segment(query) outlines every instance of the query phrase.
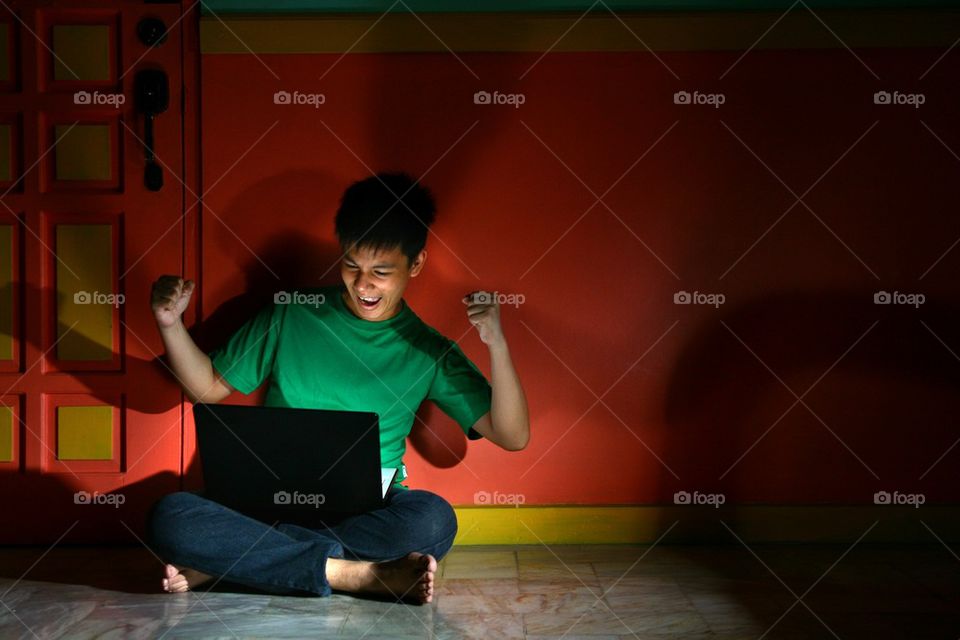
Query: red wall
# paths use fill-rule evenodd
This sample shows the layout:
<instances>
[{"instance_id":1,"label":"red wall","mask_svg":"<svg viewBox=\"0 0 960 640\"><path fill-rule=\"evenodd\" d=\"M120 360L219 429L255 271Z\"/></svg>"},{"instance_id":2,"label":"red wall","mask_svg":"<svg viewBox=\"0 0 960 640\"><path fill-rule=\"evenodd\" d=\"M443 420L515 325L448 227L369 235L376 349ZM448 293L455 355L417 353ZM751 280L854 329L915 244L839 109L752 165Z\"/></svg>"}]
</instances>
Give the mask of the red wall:
<instances>
[{"instance_id":1,"label":"red wall","mask_svg":"<svg viewBox=\"0 0 960 640\"><path fill-rule=\"evenodd\" d=\"M435 489L456 504L472 504L476 490L523 494L527 503L668 503L676 490L723 491L731 503L871 502L874 491L925 492L928 503L956 499L959 446L940 458L956 440L960 341L957 306L959 247L921 277L960 235L957 201L960 148L956 79L960 56L950 53L919 81L942 50L860 51L823 51L751 51L719 81L741 52L651 54L550 54L519 80L540 54L448 55L205 55L202 60L204 209L202 241L202 341L214 345L276 290L336 281L332 215L343 188L372 171L406 169L434 190L440 207L426 270L409 288L407 300L422 318L453 339L470 329L459 297L477 287L525 295L525 305L503 309L503 322L530 405L533 436L526 451L510 454L485 441L469 443L438 409L423 412L430 429L416 427L407 455L411 486ZM925 293L921 309L873 305L876 290ZM521 108L473 104L473 92L481 89L525 94ZM925 93L922 108L872 104L879 89ZM276 106L271 97L278 90L324 93L324 106ZM723 293L727 301L719 308L673 304L678 290ZM721 108L673 104L675 90L724 93ZM489 376L486 348L471 330L459 343ZM796 398L815 383L814 389L784 416ZM616 182L604 201L583 214Z\"/></svg>"}]
</instances>

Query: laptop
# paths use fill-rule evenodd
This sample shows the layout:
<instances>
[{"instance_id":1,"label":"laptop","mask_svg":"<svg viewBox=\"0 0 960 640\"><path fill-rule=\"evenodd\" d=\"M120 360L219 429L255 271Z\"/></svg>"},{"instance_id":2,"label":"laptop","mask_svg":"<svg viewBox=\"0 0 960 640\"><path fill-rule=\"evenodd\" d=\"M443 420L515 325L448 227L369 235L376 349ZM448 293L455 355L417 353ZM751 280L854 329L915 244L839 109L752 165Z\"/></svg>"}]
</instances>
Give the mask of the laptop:
<instances>
[{"instance_id":1,"label":"laptop","mask_svg":"<svg viewBox=\"0 0 960 640\"><path fill-rule=\"evenodd\" d=\"M198 403L193 408L198 445L205 487L203 496L260 520L290 522L311 526L330 526L347 517L383 507L397 470L381 468L378 413Z\"/></svg>"}]
</instances>

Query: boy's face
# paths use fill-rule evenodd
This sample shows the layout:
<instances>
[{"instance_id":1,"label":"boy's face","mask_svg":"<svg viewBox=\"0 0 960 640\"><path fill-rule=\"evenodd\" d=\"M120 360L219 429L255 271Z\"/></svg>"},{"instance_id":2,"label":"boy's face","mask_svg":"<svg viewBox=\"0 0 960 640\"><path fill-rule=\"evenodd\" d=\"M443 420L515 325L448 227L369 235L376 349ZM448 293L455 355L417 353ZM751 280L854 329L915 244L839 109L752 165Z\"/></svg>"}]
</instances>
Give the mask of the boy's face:
<instances>
[{"instance_id":1,"label":"boy's face","mask_svg":"<svg viewBox=\"0 0 960 640\"><path fill-rule=\"evenodd\" d=\"M353 247L347 250L341 262L341 275L346 286L345 302L349 309L359 318L370 321L383 321L395 316L399 312L404 291L410 278L417 276L423 268L426 258L426 251L421 251L411 265L399 247L389 250L374 251L367 247Z\"/></svg>"}]
</instances>

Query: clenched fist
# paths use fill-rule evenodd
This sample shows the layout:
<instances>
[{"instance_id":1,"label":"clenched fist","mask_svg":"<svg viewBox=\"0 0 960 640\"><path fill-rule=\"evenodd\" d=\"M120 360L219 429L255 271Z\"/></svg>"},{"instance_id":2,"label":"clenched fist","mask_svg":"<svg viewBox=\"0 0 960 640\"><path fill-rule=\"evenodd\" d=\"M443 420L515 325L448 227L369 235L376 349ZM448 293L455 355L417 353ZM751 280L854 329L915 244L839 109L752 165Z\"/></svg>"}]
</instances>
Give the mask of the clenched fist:
<instances>
[{"instance_id":1,"label":"clenched fist","mask_svg":"<svg viewBox=\"0 0 960 640\"><path fill-rule=\"evenodd\" d=\"M152 286L151 304L158 326L162 329L171 327L178 321L187 307L195 287L195 283L191 280L184 280L178 276L168 275L162 275Z\"/></svg>"},{"instance_id":2,"label":"clenched fist","mask_svg":"<svg viewBox=\"0 0 960 640\"><path fill-rule=\"evenodd\" d=\"M499 303L496 294L484 291L475 291L463 297L462 302L467 305L467 313L469 321L477 328L482 342L490 346L502 344L504 339L500 323Z\"/></svg>"}]
</instances>

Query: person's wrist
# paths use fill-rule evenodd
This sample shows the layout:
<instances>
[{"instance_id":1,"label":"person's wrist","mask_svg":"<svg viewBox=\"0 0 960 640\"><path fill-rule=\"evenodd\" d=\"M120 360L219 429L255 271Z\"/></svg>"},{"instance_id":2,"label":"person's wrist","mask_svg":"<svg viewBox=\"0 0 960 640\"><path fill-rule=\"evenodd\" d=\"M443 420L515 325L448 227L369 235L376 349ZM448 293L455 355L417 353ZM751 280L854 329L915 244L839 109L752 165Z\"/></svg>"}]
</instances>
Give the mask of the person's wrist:
<instances>
[{"instance_id":1,"label":"person's wrist","mask_svg":"<svg viewBox=\"0 0 960 640\"><path fill-rule=\"evenodd\" d=\"M487 345L491 352L497 351L500 352L507 352L508 348L507 343L505 338L502 334L493 340Z\"/></svg>"},{"instance_id":2,"label":"person's wrist","mask_svg":"<svg viewBox=\"0 0 960 640\"><path fill-rule=\"evenodd\" d=\"M165 326L160 323L158 319L157 323L158 327L161 333L166 334L173 334L179 332L185 328L182 320L182 316L179 316L170 326Z\"/></svg>"}]
</instances>

